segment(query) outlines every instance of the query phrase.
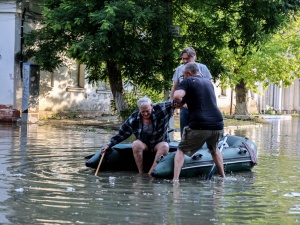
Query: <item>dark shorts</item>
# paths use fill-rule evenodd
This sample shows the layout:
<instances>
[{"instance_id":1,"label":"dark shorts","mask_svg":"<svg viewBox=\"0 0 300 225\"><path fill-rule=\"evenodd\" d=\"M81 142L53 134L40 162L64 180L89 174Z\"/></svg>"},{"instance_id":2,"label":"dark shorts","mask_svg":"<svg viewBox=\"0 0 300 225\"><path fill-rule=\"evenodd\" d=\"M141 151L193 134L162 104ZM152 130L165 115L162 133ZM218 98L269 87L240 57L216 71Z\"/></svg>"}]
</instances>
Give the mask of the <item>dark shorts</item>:
<instances>
[{"instance_id":1,"label":"dark shorts","mask_svg":"<svg viewBox=\"0 0 300 225\"><path fill-rule=\"evenodd\" d=\"M157 145L162 142L165 142L169 145L168 141L162 140L158 142L152 144L152 145L148 142L143 142L143 141L139 139L135 139L140 141L147 146L147 151L149 152L153 152L155 155L156 153L154 150L154 149L156 146Z\"/></svg>"},{"instance_id":2,"label":"dark shorts","mask_svg":"<svg viewBox=\"0 0 300 225\"><path fill-rule=\"evenodd\" d=\"M218 142L222 139L224 131L222 130L195 130L188 127L185 127L183 132L181 141L178 146L179 149L189 156L191 156L203 146L206 141L206 143L208 148L211 154L215 153L217 149Z\"/></svg>"}]
</instances>

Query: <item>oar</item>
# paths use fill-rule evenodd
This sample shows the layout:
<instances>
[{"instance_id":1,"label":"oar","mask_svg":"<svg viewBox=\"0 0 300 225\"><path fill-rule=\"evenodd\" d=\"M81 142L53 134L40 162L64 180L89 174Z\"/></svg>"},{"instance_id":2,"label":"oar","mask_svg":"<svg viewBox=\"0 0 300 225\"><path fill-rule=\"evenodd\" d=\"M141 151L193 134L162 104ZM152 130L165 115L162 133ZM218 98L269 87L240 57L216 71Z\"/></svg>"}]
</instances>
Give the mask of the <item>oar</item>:
<instances>
[{"instance_id":1,"label":"oar","mask_svg":"<svg viewBox=\"0 0 300 225\"><path fill-rule=\"evenodd\" d=\"M209 173L206 178L206 180L210 180L212 178L215 167L216 166L215 163L214 163ZM229 135L227 134L224 139L222 145L219 150L222 154L222 151L227 141Z\"/></svg>"},{"instance_id":2,"label":"oar","mask_svg":"<svg viewBox=\"0 0 300 225\"><path fill-rule=\"evenodd\" d=\"M101 159L96 170L95 175L96 177L98 175L98 171L99 171L101 165L105 155L106 151L102 154L102 155Z\"/></svg>"}]
</instances>

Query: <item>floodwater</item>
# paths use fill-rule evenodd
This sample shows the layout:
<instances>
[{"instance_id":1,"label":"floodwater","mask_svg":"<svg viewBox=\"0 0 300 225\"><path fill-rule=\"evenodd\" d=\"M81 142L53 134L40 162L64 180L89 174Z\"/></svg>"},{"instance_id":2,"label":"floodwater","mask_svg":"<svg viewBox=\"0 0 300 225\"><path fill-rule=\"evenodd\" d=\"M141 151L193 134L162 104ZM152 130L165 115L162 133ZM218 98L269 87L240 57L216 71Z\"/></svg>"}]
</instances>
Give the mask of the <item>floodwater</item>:
<instances>
[{"instance_id":1,"label":"floodwater","mask_svg":"<svg viewBox=\"0 0 300 225\"><path fill-rule=\"evenodd\" d=\"M159 225L170 224L182 225L201 224L300 224L300 183L299 179L300 161L300 120L296 118L270 120L271 124L257 126L234 128L227 128L225 133L247 137L255 142L259 150L258 165L250 172L227 174L227 178L223 180L217 178L211 181L207 181L202 177L181 179L179 184L175 185L170 180L154 178L132 172L101 172L101 167L97 177L94 176L95 170L85 167L85 156L95 153L115 132L87 127L65 126L49 126L0 124L0 224L155 224Z\"/></svg>"}]
</instances>

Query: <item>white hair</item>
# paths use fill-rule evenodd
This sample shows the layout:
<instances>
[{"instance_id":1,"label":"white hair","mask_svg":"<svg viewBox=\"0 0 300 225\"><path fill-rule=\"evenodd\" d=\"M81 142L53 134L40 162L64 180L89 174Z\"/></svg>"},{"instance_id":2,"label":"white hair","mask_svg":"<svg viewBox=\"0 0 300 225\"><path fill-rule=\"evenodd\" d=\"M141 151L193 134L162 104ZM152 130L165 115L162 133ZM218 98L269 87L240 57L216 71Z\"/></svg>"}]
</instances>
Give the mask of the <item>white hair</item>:
<instances>
[{"instance_id":1,"label":"white hair","mask_svg":"<svg viewBox=\"0 0 300 225\"><path fill-rule=\"evenodd\" d=\"M152 103L151 99L146 96L145 96L141 98L140 98L137 103L139 109L140 108L146 106L148 106L152 104Z\"/></svg>"}]
</instances>

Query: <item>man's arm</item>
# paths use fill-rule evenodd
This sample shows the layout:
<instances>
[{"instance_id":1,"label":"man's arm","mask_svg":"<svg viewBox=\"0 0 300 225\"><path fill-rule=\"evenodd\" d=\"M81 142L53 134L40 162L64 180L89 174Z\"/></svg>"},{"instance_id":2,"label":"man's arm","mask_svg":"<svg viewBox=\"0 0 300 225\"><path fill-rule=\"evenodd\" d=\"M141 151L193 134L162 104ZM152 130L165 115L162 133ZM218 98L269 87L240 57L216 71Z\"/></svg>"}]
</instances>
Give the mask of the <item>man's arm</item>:
<instances>
[{"instance_id":1,"label":"man's arm","mask_svg":"<svg viewBox=\"0 0 300 225\"><path fill-rule=\"evenodd\" d=\"M182 103L183 97L185 96L186 92L184 90L180 89L181 90L176 90L174 93L174 99L173 97L174 102L178 103Z\"/></svg>"},{"instance_id":2,"label":"man's arm","mask_svg":"<svg viewBox=\"0 0 300 225\"><path fill-rule=\"evenodd\" d=\"M111 139L103 149L101 153L102 154L108 149L121 142L131 136L132 132L132 129L130 121L130 116L122 125L119 130L117 134L113 137Z\"/></svg>"}]
</instances>

